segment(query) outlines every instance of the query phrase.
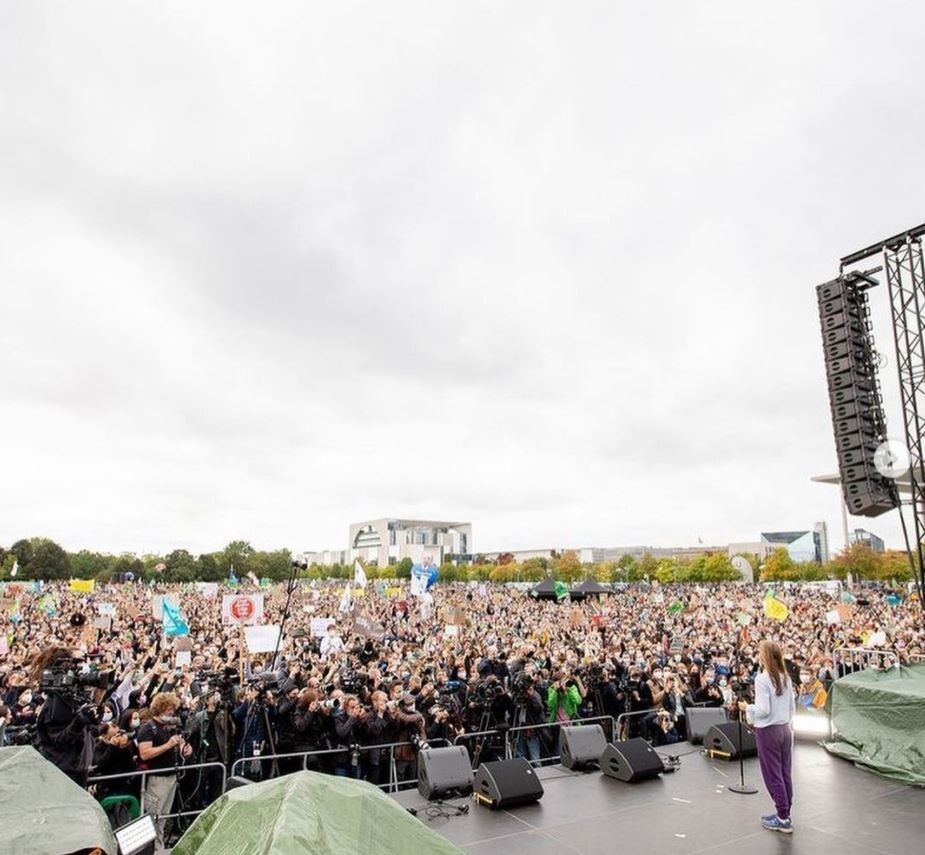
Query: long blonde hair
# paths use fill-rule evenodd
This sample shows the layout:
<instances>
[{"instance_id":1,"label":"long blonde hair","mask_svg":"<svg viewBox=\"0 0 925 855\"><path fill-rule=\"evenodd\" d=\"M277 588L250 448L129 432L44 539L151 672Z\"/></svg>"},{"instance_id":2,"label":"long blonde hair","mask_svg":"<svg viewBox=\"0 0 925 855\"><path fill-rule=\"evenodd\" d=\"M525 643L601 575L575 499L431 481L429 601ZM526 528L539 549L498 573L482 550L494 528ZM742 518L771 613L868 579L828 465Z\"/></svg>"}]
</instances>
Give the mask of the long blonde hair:
<instances>
[{"instance_id":1,"label":"long blonde hair","mask_svg":"<svg viewBox=\"0 0 925 855\"><path fill-rule=\"evenodd\" d=\"M788 678L781 647L776 642L769 640L762 640L758 646L759 659L764 665L772 681L777 696L782 695L787 684Z\"/></svg>"}]
</instances>

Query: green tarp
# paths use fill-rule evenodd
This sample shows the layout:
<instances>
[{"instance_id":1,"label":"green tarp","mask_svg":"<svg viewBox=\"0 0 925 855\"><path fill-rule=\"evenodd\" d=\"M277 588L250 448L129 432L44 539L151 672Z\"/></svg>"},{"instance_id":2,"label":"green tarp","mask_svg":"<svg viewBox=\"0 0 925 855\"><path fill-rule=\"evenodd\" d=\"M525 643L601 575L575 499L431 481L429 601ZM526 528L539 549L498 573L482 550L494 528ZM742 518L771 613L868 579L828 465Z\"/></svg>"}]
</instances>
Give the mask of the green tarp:
<instances>
[{"instance_id":1,"label":"green tarp","mask_svg":"<svg viewBox=\"0 0 925 855\"><path fill-rule=\"evenodd\" d=\"M109 855L117 855L117 845L104 810L91 795L45 759L33 747L10 747L0 749L0 852L12 855L61 855L99 848Z\"/></svg>"},{"instance_id":2,"label":"green tarp","mask_svg":"<svg viewBox=\"0 0 925 855\"><path fill-rule=\"evenodd\" d=\"M309 853L313 855L406 855L413 852L434 855L461 855L461 850L430 830L382 791L367 782L306 771L230 790L198 817L172 851L172 855L228 855L232 853L294 855Z\"/></svg>"},{"instance_id":3,"label":"green tarp","mask_svg":"<svg viewBox=\"0 0 925 855\"><path fill-rule=\"evenodd\" d=\"M850 760L857 765L902 783L925 787L925 664L882 671L864 670L835 681L828 700L835 736L823 744L830 752Z\"/></svg>"}]
</instances>

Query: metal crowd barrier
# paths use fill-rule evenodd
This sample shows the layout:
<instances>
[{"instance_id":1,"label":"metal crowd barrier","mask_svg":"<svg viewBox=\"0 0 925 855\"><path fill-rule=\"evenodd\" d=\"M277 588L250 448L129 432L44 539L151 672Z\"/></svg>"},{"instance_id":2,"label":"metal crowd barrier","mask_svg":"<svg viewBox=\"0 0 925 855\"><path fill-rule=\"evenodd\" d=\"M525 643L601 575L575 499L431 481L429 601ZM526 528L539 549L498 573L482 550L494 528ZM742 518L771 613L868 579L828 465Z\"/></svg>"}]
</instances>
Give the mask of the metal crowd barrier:
<instances>
[{"instance_id":1,"label":"metal crowd barrier","mask_svg":"<svg viewBox=\"0 0 925 855\"><path fill-rule=\"evenodd\" d=\"M140 778L140 798L139 803L141 814L145 814L145 794L147 777L151 775L161 775L165 773L180 773L199 769L212 768L221 770L221 793L226 789L227 775L224 764L218 761L196 764L189 764L160 769L152 769L101 776L90 776L86 782L88 787L101 782L125 779ZM155 815L155 820L176 818L182 816L196 816L203 812L204 808L195 810L183 811Z\"/></svg>"},{"instance_id":2,"label":"metal crowd barrier","mask_svg":"<svg viewBox=\"0 0 925 855\"><path fill-rule=\"evenodd\" d=\"M458 735L454 741L454 745L465 745L469 740L482 737L502 736L505 759L511 759L514 755L517 739L511 739L511 734L532 730L552 729L561 727L594 723L609 722L609 742L615 738L617 723L611 715L604 715L576 719L565 722L545 722L537 724L523 725L502 729L494 729L482 731L468 732ZM540 762L560 759L560 754L552 754L541 758ZM473 752L473 761L476 759Z\"/></svg>"},{"instance_id":3,"label":"metal crowd barrier","mask_svg":"<svg viewBox=\"0 0 925 855\"><path fill-rule=\"evenodd\" d=\"M243 771L247 763L262 765L265 761L276 761L282 759L301 758L303 770L307 769L309 758L318 758L348 755L352 752L350 747L338 747L336 748L274 754L261 754L249 757L240 758L234 761L231 768L231 776L241 775L245 777L250 777ZM387 791L394 792L398 790L399 785L415 785L418 778L398 780L394 750L399 747L413 745L409 742L395 742L364 746L356 746L361 754L376 751L388 750L389 754L388 759L389 781L375 785ZM437 747L450 744L446 739L428 740L428 746Z\"/></svg>"},{"instance_id":4,"label":"metal crowd barrier","mask_svg":"<svg viewBox=\"0 0 925 855\"><path fill-rule=\"evenodd\" d=\"M864 648L838 647L833 652L833 662L836 674L840 676L860 670L874 669L883 670L898 666L900 662L899 654L894 651Z\"/></svg>"}]
</instances>

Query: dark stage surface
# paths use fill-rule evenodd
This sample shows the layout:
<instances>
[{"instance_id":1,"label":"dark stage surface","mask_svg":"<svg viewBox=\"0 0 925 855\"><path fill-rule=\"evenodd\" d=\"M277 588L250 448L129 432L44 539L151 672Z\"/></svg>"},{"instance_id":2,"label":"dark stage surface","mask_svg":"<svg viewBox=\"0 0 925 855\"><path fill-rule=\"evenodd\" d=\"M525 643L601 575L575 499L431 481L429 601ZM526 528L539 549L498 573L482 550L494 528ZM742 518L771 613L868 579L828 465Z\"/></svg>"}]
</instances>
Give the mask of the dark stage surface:
<instances>
[{"instance_id":1,"label":"dark stage surface","mask_svg":"<svg viewBox=\"0 0 925 855\"><path fill-rule=\"evenodd\" d=\"M810 742L797 742L794 759L794 832L790 836L761 829L760 816L774 811L761 782L756 759L745 761L746 781L759 789L758 795L737 795L724 787L738 780L738 764L709 759L685 742L660 752L683 755L680 770L649 781L629 785L598 773L576 774L556 765L537 770L546 791L540 803L505 811L493 811L462 798L450 804L471 804L468 816L429 819L422 811L418 816L425 824L470 853L503 853L507 855L556 855L628 852L681 855L692 853L820 855L866 855L873 853L905 855L925 849L925 791L900 785L858 769ZM426 804L416 790L395 795L402 806L420 808Z\"/></svg>"}]
</instances>

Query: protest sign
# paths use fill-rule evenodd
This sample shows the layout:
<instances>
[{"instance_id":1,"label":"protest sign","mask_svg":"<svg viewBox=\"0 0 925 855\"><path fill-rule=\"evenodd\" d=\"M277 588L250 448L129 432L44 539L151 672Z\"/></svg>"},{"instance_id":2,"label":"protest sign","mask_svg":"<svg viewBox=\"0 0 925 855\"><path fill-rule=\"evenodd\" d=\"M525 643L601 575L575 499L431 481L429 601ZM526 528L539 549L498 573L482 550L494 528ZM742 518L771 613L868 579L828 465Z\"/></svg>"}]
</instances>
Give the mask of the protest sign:
<instances>
[{"instance_id":1,"label":"protest sign","mask_svg":"<svg viewBox=\"0 0 925 855\"><path fill-rule=\"evenodd\" d=\"M359 616L354 619L353 626L353 631L362 637L381 641L385 636L385 628L379 623L364 616Z\"/></svg>"},{"instance_id":2,"label":"protest sign","mask_svg":"<svg viewBox=\"0 0 925 855\"><path fill-rule=\"evenodd\" d=\"M839 624L841 621L841 616L837 608L827 612L826 613L826 625L832 625Z\"/></svg>"},{"instance_id":3,"label":"protest sign","mask_svg":"<svg viewBox=\"0 0 925 855\"><path fill-rule=\"evenodd\" d=\"M218 584L213 582L197 582L196 585L198 591L204 599L214 599L218 593Z\"/></svg>"},{"instance_id":4,"label":"protest sign","mask_svg":"<svg viewBox=\"0 0 925 855\"><path fill-rule=\"evenodd\" d=\"M193 640L187 635L182 636L176 636L174 643L174 647L175 651L191 651L193 647Z\"/></svg>"},{"instance_id":5,"label":"protest sign","mask_svg":"<svg viewBox=\"0 0 925 855\"><path fill-rule=\"evenodd\" d=\"M176 651L175 662L175 667L178 668L191 665L191 660L192 658L191 651L186 650Z\"/></svg>"},{"instance_id":6,"label":"protest sign","mask_svg":"<svg viewBox=\"0 0 925 855\"><path fill-rule=\"evenodd\" d=\"M260 593L252 593L248 594L224 595L222 599L222 625L231 625L252 626L262 624L264 615L264 595Z\"/></svg>"},{"instance_id":7,"label":"protest sign","mask_svg":"<svg viewBox=\"0 0 925 855\"><path fill-rule=\"evenodd\" d=\"M115 605L111 603L104 603L102 602L97 604L98 611L101 616L115 617Z\"/></svg>"},{"instance_id":8,"label":"protest sign","mask_svg":"<svg viewBox=\"0 0 925 855\"><path fill-rule=\"evenodd\" d=\"M250 653L259 653L272 652L277 649L277 644L280 637L280 627L277 625L263 625L259 626L247 626L244 630L247 648Z\"/></svg>"}]
</instances>

